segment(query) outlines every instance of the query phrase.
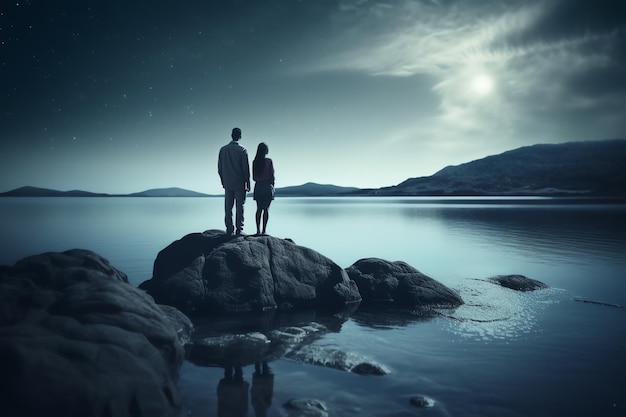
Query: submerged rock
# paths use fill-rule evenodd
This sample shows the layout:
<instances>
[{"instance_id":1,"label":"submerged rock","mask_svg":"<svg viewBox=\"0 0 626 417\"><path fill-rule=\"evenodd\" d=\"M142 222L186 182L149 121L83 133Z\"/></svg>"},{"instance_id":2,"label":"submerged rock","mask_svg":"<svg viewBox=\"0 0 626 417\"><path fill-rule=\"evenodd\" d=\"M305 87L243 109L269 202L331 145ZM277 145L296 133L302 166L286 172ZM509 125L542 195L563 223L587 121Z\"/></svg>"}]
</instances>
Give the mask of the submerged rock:
<instances>
[{"instance_id":1,"label":"submerged rock","mask_svg":"<svg viewBox=\"0 0 626 417\"><path fill-rule=\"evenodd\" d=\"M176 416L182 407L176 383L184 357L183 342L188 339L192 326L188 318L171 307L161 308L144 292L128 284L126 275L112 267L105 259L92 252L84 250L73 250L60 253L49 253L25 258L11 267L3 267L0 274L0 402L4 415L45 416L59 415L78 416Z\"/></svg>"},{"instance_id":2,"label":"submerged rock","mask_svg":"<svg viewBox=\"0 0 626 417\"><path fill-rule=\"evenodd\" d=\"M139 285L160 303L174 306L186 313L193 315L238 312L261 311L282 308L304 308L313 307L325 310L338 310L351 303L359 302L361 298L357 287L342 268L329 259L315 251L295 244L291 241L268 236L227 236L221 231L212 230L201 233L192 233L171 244L159 253L154 265L153 278Z\"/></svg>"},{"instance_id":3,"label":"submerged rock","mask_svg":"<svg viewBox=\"0 0 626 417\"><path fill-rule=\"evenodd\" d=\"M402 261L392 262L376 258L366 258L358 261L346 269L348 275L357 285L362 298L362 305L379 305L386 304L391 307L414 309L426 309L435 307L452 308L463 304L461 297L454 291Z\"/></svg>"},{"instance_id":4,"label":"submerged rock","mask_svg":"<svg viewBox=\"0 0 626 417\"><path fill-rule=\"evenodd\" d=\"M488 278L488 281L502 286L513 290L525 292L549 288L546 284L536 280L528 278L522 275L500 275L494 277Z\"/></svg>"},{"instance_id":5,"label":"submerged rock","mask_svg":"<svg viewBox=\"0 0 626 417\"><path fill-rule=\"evenodd\" d=\"M328 417L328 408L324 402L316 399L308 398L304 398L302 399L292 399L286 402L283 406L287 412L289 417Z\"/></svg>"},{"instance_id":6,"label":"submerged rock","mask_svg":"<svg viewBox=\"0 0 626 417\"><path fill-rule=\"evenodd\" d=\"M409 399L410 404L416 407L421 408L430 408L434 406L435 404L435 400L431 398L421 395L417 395L412 397L411 397L410 401Z\"/></svg>"},{"instance_id":7,"label":"submerged rock","mask_svg":"<svg viewBox=\"0 0 626 417\"><path fill-rule=\"evenodd\" d=\"M352 352L345 351L336 347L316 345L303 346L296 350L291 351L286 355L288 358L299 362L327 367L344 371L352 372L361 375L371 375L379 376L386 375L390 372L386 368L378 364L362 355Z\"/></svg>"}]
</instances>

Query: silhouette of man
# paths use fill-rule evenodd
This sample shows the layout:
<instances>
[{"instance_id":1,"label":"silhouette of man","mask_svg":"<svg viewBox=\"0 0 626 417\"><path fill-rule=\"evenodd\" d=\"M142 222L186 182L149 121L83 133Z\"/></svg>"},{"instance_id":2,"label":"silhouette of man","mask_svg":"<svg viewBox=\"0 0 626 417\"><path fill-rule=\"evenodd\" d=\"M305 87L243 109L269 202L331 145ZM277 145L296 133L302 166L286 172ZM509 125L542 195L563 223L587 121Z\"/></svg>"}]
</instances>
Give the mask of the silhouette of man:
<instances>
[{"instance_id":1,"label":"silhouette of man","mask_svg":"<svg viewBox=\"0 0 626 417\"><path fill-rule=\"evenodd\" d=\"M225 218L226 234L232 234L235 230L232 212L233 205L236 203L236 213L235 217L236 225L236 233L241 235L244 224L244 206L246 194L250 189L250 171L247 150L238 142L241 138L241 130L233 127L231 135L232 141L220 149L218 161L218 171L222 185L225 191Z\"/></svg>"},{"instance_id":2,"label":"silhouette of man","mask_svg":"<svg viewBox=\"0 0 626 417\"><path fill-rule=\"evenodd\" d=\"M243 374L241 366L235 366L233 371L233 367L225 367L224 377L219 381L217 389L218 403L218 408L217 413L218 417L246 417L248 410L248 382L243 379Z\"/></svg>"}]
</instances>

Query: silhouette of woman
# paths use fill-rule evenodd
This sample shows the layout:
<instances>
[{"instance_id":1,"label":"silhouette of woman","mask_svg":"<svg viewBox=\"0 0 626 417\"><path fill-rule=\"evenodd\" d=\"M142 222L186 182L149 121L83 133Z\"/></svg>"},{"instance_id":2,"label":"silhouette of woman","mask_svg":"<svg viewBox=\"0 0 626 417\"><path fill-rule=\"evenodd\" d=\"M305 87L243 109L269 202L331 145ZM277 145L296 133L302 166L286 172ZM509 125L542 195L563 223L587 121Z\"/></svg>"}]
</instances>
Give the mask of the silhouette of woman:
<instances>
[{"instance_id":1,"label":"silhouette of woman","mask_svg":"<svg viewBox=\"0 0 626 417\"><path fill-rule=\"evenodd\" d=\"M256 220L257 234L266 234L266 229L269 216L269 209L271 202L274 198L274 185L275 181L274 168L272 159L266 157L269 151L268 147L265 143L261 142L258 146L256 155L254 159L252 168L253 174L253 179L255 182L253 197L257 203ZM262 221L262 230L261 227L261 219Z\"/></svg>"},{"instance_id":2,"label":"silhouette of woman","mask_svg":"<svg viewBox=\"0 0 626 417\"><path fill-rule=\"evenodd\" d=\"M241 366L235 366L233 371L233 366L225 367L224 377L219 382L217 387L218 407L217 413L218 417L246 417L248 410L248 393L249 383L243 379L243 371Z\"/></svg>"},{"instance_id":3,"label":"silhouette of woman","mask_svg":"<svg viewBox=\"0 0 626 417\"><path fill-rule=\"evenodd\" d=\"M255 414L256 417L267 417L268 413L268 410L272 403L273 390L274 386L274 375L266 361L261 364L257 363L255 365L255 371L252 378L251 399Z\"/></svg>"}]
</instances>

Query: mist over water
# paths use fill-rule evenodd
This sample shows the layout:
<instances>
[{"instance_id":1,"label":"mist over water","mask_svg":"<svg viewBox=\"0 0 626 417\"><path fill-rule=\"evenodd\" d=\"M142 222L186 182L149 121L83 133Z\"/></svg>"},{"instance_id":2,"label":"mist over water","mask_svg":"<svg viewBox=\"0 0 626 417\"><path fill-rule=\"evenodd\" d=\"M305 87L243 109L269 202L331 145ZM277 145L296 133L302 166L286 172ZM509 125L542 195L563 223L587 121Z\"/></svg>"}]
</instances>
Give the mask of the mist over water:
<instances>
[{"instance_id":1,"label":"mist over water","mask_svg":"<svg viewBox=\"0 0 626 417\"><path fill-rule=\"evenodd\" d=\"M541 199L343 198L277 198L271 206L268 231L272 236L290 238L325 255L345 268L364 256L405 261L426 274L460 292L466 304L444 316L426 319L367 314L361 310L312 345L337 349L370 358L391 370L385 377L368 377L282 359L269 363L275 375L270 416L285 416L282 404L292 398L312 397L325 401L332 416L413 416L423 411L432 416L585 416L589 415L620 416L626 414L624 385L626 338L623 325L626 309L579 302L579 298L626 306L626 206L617 204L590 204L586 201ZM23 257L43 252L82 248L98 252L126 274L134 286L151 277L153 260L161 249L187 233L223 228L222 198L4 198L0 200L1 253L0 264L12 264ZM217 409L216 390L225 370L184 363L179 384L190 415L214 415ZM497 274L522 274L550 285L551 289L530 293L517 293L483 281ZM435 407L420 411L409 404L410 397L420 394L436 400ZM247 200L245 232L254 232L254 200ZM253 367L243 369L245 379L251 382Z\"/></svg>"}]
</instances>

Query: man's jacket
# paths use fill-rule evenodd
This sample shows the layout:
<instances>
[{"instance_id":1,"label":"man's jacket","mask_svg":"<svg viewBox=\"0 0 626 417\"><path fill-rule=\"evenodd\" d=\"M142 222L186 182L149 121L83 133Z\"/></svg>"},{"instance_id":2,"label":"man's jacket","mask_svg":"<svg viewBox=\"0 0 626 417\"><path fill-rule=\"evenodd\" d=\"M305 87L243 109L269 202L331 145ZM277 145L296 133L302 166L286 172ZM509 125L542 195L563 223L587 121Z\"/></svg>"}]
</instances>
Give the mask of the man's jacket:
<instances>
[{"instance_id":1,"label":"man's jacket","mask_svg":"<svg viewBox=\"0 0 626 417\"><path fill-rule=\"evenodd\" d=\"M244 189L246 185L250 183L250 171L247 150L236 141L232 141L220 149L218 161L218 171L223 187L229 190L240 190Z\"/></svg>"}]
</instances>

